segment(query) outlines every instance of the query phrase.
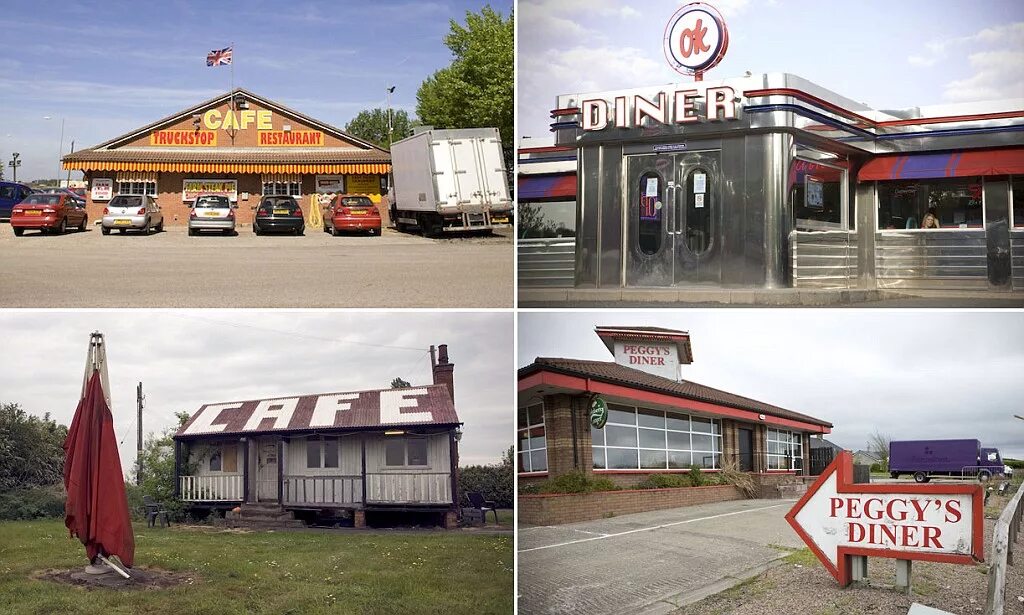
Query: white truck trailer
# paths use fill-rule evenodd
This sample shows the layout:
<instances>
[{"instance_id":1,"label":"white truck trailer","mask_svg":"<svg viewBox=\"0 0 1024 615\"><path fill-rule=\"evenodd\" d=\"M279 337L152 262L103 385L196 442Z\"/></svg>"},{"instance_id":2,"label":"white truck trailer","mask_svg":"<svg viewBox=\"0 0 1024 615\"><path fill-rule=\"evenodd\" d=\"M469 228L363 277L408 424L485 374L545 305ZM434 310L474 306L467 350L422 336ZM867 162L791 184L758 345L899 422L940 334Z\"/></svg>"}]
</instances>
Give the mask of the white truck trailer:
<instances>
[{"instance_id":1,"label":"white truck trailer","mask_svg":"<svg viewBox=\"0 0 1024 615\"><path fill-rule=\"evenodd\" d=\"M400 231L417 227L425 234L434 235L458 231L483 231L509 226L511 222L512 201L509 196L508 181L498 130L494 128L474 128L470 129L431 129L393 143L391 149L393 176L389 207L391 219Z\"/></svg>"}]
</instances>

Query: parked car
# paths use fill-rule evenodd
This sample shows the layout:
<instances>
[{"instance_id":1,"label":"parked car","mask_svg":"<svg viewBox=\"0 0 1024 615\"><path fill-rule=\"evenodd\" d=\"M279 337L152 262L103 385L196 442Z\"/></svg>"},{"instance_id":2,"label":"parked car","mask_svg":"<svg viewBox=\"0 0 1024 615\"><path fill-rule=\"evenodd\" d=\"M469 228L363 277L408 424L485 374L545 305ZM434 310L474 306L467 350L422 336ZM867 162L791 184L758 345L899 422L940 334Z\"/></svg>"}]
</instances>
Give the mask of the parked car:
<instances>
[{"instance_id":1,"label":"parked car","mask_svg":"<svg viewBox=\"0 0 1024 615\"><path fill-rule=\"evenodd\" d=\"M188 226L188 235L193 236L204 230L218 230L225 234L233 234L235 230L236 220L235 210L238 206L232 204L227 196L219 195L198 195L190 211Z\"/></svg>"},{"instance_id":2,"label":"parked car","mask_svg":"<svg viewBox=\"0 0 1024 615\"><path fill-rule=\"evenodd\" d=\"M13 207L34 192L31 188L24 184L12 182L0 182L0 219L10 219Z\"/></svg>"},{"instance_id":3,"label":"parked car","mask_svg":"<svg viewBox=\"0 0 1024 615\"><path fill-rule=\"evenodd\" d=\"M70 228L75 228L80 231L85 231L87 224L87 215L85 207L85 201L64 192L38 193L30 195L11 209L10 223L15 235L20 236L27 230L38 230L43 233L52 231L62 235Z\"/></svg>"},{"instance_id":4,"label":"parked car","mask_svg":"<svg viewBox=\"0 0 1024 615\"><path fill-rule=\"evenodd\" d=\"M285 231L300 235L304 234L305 224L302 210L295 198L291 196L277 195L271 196L263 196L257 208L253 224L253 232L257 235L271 231Z\"/></svg>"},{"instance_id":5,"label":"parked car","mask_svg":"<svg viewBox=\"0 0 1024 615\"><path fill-rule=\"evenodd\" d=\"M115 228L122 234L129 230L139 230L148 235L151 229L155 228L158 232L163 230L164 222L164 217L154 198L149 195L118 195L113 197L104 210L101 225L102 234L107 235Z\"/></svg>"},{"instance_id":6,"label":"parked car","mask_svg":"<svg viewBox=\"0 0 1024 615\"><path fill-rule=\"evenodd\" d=\"M381 234L381 218L379 210L373 203L369 197L360 195L338 195L332 199L324 213L324 232L329 232L334 236L338 236L341 231L366 231L370 234Z\"/></svg>"}]
</instances>

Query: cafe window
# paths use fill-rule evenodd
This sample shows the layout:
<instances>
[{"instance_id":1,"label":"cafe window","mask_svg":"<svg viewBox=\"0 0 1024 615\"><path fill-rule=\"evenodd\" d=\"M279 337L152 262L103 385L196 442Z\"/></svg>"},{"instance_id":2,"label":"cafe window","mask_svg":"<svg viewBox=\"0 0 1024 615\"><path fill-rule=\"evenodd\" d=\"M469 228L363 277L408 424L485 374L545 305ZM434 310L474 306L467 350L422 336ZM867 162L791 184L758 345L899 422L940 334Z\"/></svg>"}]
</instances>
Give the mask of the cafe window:
<instances>
[{"instance_id":1,"label":"cafe window","mask_svg":"<svg viewBox=\"0 0 1024 615\"><path fill-rule=\"evenodd\" d=\"M157 192L156 186L156 182L150 181L118 181L118 194L135 195L149 195L156 196Z\"/></svg>"},{"instance_id":2,"label":"cafe window","mask_svg":"<svg viewBox=\"0 0 1024 615\"><path fill-rule=\"evenodd\" d=\"M388 437L385 441L385 465L393 467L408 466L416 466L423 467L428 465L427 450L427 439L420 437Z\"/></svg>"},{"instance_id":3,"label":"cafe window","mask_svg":"<svg viewBox=\"0 0 1024 615\"><path fill-rule=\"evenodd\" d=\"M520 202L518 206L518 216L516 221L519 239L526 239L576 237L576 201L546 201L544 202Z\"/></svg>"},{"instance_id":4,"label":"cafe window","mask_svg":"<svg viewBox=\"0 0 1024 615\"><path fill-rule=\"evenodd\" d=\"M769 470L800 470L802 466L802 437L800 433L781 430L767 429L767 458Z\"/></svg>"},{"instance_id":5,"label":"cafe window","mask_svg":"<svg viewBox=\"0 0 1024 615\"><path fill-rule=\"evenodd\" d=\"M665 188L663 179L657 173L646 172L639 178L637 211L638 247L641 253L647 255L654 255L661 250L663 232L664 214L667 209L664 205Z\"/></svg>"},{"instance_id":6,"label":"cafe window","mask_svg":"<svg viewBox=\"0 0 1024 615\"><path fill-rule=\"evenodd\" d=\"M539 403L518 409L517 426L518 458L518 472L542 472L547 471L546 442L544 420L543 405Z\"/></svg>"},{"instance_id":7,"label":"cafe window","mask_svg":"<svg viewBox=\"0 0 1024 615\"><path fill-rule=\"evenodd\" d=\"M1024 228L1024 176L1013 176L1011 179L1011 205L1013 226L1016 228Z\"/></svg>"},{"instance_id":8,"label":"cafe window","mask_svg":"<svg viewBox=\"0 0 1024 615\"><path fill-rule=\"evenodd\" d=\"M698 168L688 174L686 182L686 238L688 250L695 254L702 254L710 248L712 233L712 190L710 184L711 175L707 170Z\"/></svg>"},{"instance_id":9,"label":"cafe window","mask_svg":"<svg viewBox=\"0 0 1024 615\"><path fill-rule=\"evenodd\" d=\"M209 460L209 471L214 472L229 472L233 473L238 471L237 449L237 444L233 443L216 446L210 455Z\"/></svg>"},{"instance_id":10,"label":"cafe window","mask_svg":"<svg viewBox=\"0 0 1024 615\"><path fill-rule=\"evenodd\" d=\"M788 177L790 202L797 230L841 230L852 226L853 212L847 212L847 221L843 221L844 203L847 199L844 190L846 175L846 169L798 158L793 160Z\"/></svg>"},{"instance_id":11,"label":"cafe window","mask_svg":"<svg viewBox=\"0 0 1024 615\"><path fill-rule=\"evenodd\" d=\"M307 468L337 468L339 465L339 443L337 438L327 437L307 437L306 442Z\"/></svg>"},{"instance_id":12,"label":"cafe window","mask_svg":"<svg viewBox=\"0 0 1024 615\"><path fill-rule=\"evenodd\" d=\"M880 230L914 230L924 228L926 217L931 211L941 229L981 229L984 223L983 202L983 181L981 177L971 178L956 178L924 179L916 181L878 181L878 222Z\"/></svg>"},{"instance_id":13,"label":"cafe window","mask_svg":"<svg viewBox=\"0 0 1024 615\"><path fill-rule=\"evenodd\" d=\"M283 195L294 196L301 196L301 182L295 181L273 181L267 182L266 180L263 184L263 190L262 194L265 196Z\"/></svg>"},{"instance_id":14,"label":"cafe window","mask_svg":"<svg viewBox=\"0 0 1024 615\"><path fill-rule=\"evenodd\" d=\"M608 421L602 429L591 428L593 461L594 469L624 469L685 470L693 466L709 469L721 468L722 442L721 424L718 420L690 415L608 403Z\"/></svg>"}]
</instances>

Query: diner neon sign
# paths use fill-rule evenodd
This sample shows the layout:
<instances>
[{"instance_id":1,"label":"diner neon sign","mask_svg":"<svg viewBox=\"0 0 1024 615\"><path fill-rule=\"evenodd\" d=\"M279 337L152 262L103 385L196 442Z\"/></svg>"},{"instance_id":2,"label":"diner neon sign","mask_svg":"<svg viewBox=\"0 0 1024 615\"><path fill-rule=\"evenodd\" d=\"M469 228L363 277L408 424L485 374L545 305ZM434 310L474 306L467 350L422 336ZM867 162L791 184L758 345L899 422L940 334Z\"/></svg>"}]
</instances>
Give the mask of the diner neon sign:
<instances>
[{"instance_id":1,"label":"diner neon sign","mask_svg":"<svg viewBox=\"0 0 1024 615\"><path fill-rule=\"evenodd\" d=\"M737 105L735 91L730 86L708 87L703 98L696 89L678 90L672 93L660 92L652 100L640 95L616 96L612 102L602 99L589 99L581 102L582 126L584 131L604 130L610 126L621 128L641 127L646 120L660 124L688 124L703 121L737 120ZM706 101L703 114L699 112L697 104L702 98Z\"/></svg>"}]
</instances>

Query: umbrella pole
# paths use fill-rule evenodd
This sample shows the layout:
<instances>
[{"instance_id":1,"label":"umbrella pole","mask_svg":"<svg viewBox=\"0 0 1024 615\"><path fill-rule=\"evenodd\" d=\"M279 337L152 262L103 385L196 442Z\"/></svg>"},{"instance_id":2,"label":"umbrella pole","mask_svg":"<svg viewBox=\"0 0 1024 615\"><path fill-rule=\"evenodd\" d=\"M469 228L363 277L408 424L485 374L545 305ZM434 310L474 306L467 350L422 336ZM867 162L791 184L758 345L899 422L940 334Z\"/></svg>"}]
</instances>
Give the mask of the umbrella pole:
<instances>
[{"instance_id":1,"label":"umbrella pole","mask_svg":"<svg viewBox=\"0 0 1024 615\"><path fill-rule=\"evenodd\" d=\"M97 554L97 558L114 570L124 578L129 579L131 578L129 574L123 569L104 556L101 552L100 554Z\"/></svg>"}]
</instances>

